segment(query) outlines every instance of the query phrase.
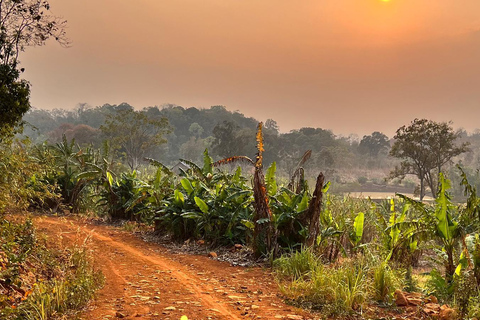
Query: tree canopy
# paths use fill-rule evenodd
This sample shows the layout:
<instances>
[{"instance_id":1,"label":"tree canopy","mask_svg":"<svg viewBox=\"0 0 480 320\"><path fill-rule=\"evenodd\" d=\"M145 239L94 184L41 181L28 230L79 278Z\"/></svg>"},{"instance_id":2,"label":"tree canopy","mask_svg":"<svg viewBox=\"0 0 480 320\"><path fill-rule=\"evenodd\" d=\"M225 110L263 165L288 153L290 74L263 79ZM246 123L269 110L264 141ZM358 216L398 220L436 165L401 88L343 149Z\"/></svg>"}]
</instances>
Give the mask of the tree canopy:
<instances>
[{"instance_id":1,"label":"tree canopy","mask_svg":"<svg viewBox=\"0 0 480 320\"><path fill-rule=\"evenodd\" d=\"M50 5L48 1L42 0L4 0L0 2L0 57L1 63L5 65L16 66L18 58L20 52L24 51L26 47L44 45L48 39L52 38L61 44L66 46L69 42L65 33L66 22L59 17L50 14Z\"/></svg>"},{"instance_id":2,"label":"tree canopy","mask_svg":"<svg viewBox=\"0 0 480 320\"><path fill-rule=\"evenodd\" d=\"M24 80L19 80L19 73L17 69L9 65L2 64L0 68L0 140L14 133L14 127L20 124L22 117L30 108L30 104L29 100L30 94L30 88L28 82Z\"/></svg>"},{"instance_id":3,"label":"tree canopy","mask_svg":"<svg viewBox=\"0 0 480 320\"><path fill-rule=\"evenodd\" d=\"M50 7L48 1L42 0L1 0L0 5L0 125L0 139L12 134L15 127L21 123L22 116L30 109L29 99L30 95L30 88L28 82L20 79L20 72L24 69L18 70L18 55L29 46L42 46L50 37L64 45L69 44L65 34L65 21L49 13Z\"/></svg>"},{"instance_id":4,"label":"tree canopy","mask_svg":"<svg viewBox=\"0 0 480 320\"><path fill-rule=\"evenodd\" d=\"M365 135L360 142L358 147L361 154L367 154L373 157L375 157L382 153L387 153L390 146L388 137L384 134L380 132L376 131L369 135Z\"/></svg>"},{"instance_id":5,"label":"tree canopy","mask_svg":"<svg viewBox=\"0 0 480 320\"><path fill-rule=\"evenodd\" d=\"M468 151L468 143L464 143L457 145L457 140L462 132L459 131L455 132L449 123L444 122L438 123L431 120L423 119L414 119L410 125L401 127L396 131L395 140L389 155L402 159L402 163L391 172L391 177L398 177L402 179L408 174L415 174L420 180L420 199L423 199L425 192L425 182L430 188L434 198L437 194L437 177L447 163L451 162L452 158L465 152Z\"/></svg>"},{"instance_id":6,"label":"tree canopy","mask_svg":"<svg viewBox=\"0 0 480 320\"><path fill-rule=\"evenodd\" d=\"M131 109L122 109L114 114L108 115L104 124L99 128L105 136L111 143L112 147L124 154L127 162L131 169L137 169L141 160L154 148L162 144L166 143L165 135L170 132L167 118L163 117L159 119L150 119L144 112Z\"/></svg>"}]
</instances>

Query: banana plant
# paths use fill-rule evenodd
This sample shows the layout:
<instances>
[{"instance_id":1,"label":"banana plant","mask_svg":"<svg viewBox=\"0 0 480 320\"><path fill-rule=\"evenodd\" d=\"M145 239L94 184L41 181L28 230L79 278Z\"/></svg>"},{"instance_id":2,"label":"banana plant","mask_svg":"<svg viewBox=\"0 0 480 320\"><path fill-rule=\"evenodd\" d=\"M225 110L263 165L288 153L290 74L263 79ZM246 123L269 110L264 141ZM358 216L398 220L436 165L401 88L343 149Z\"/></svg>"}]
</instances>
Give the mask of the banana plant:
<instances>
[{"instance_id":1,"label":"banana plant","mask_svg":"<svg viewBox=\"0 0 480 320\"><path fill-rule=\"evenodd\" d=\"M61 203L73 212L79 212L83 200L86 199L86 192L98 177L98 172L95 167L95 151L91 148L82 149L76 144L74 138L69 142L64 134L61 142L51 145L46 144L37 146L35 150L35 157L41 163L49 168L37 175L36 179L44 180L56 187L57 192L61 194Z\"/></svg>"},{"instance_id":2,"label":"banana plant","mask_svg":"<svg viewBox=\"0 0 480 320\"><path fill-rule=\"evenodd\" d=\"M362 239L364 230L365 215L363 212L359 212L354 221L353 226L353 232L351 236L351 239L354 246L355 249L359 244Z\"/></svg>"},{"instance_id":3,"label":"banana plant","mask_svg":"<svg viewBox=\"0 0 480 320\"><path fill-rule=\"evenodd\" d=\"M383 215L379 214L378 217L384 227L383 233L389 237L386 246L388 253L385 261L389 261L393 258L398 261L401 259L405 262L405 256L407 253L410 258L415 253L418 247L418 243L419 233L426 231L421 228L418 228L418 221L415 219L407 220L407 216L412 205L408 201L398 202L403 205L401 213L397 211L395 205L395 201L392 197L389 202L389 217L387 222Z\"/></svg>"},{"instance_id":4,"label":"banana plant","mask_svg":"<svg viewBox=\"0 0 480 320\"><path fill-rule=\"evenodd\" d=\"M417 211L421 213L421 219L414 221L418 230L427 230L429 235L442 244L442 252L441 257L444 257L445 271L445 278L447 283L452 283L456 269L455 261L461 258L455 259L455 249L464 246L466 234L471 230L472 225L466 217L467 211L455 206L451 201L448 191L450 187L450 182L441 172L439 175L439 184L438 195L434 206L428 205L405 196L401 196L404 200L412 205Z\"/></svg>"},{"instance_id":5,"label":"banana plant","mask_svg":"<svg viewBox=\"0 0 480 320\"><path fill-rule=\"evenodd\" d=\"M181 170L180 177L172 195L166 197L156 212L156 225L169 231L178 239L201 238L214 242L229 243L245 242L251 235L250 225L252 212L252 190L247 181L242 175L240 167L233 174L214 171L213 162L206 149L204 155L204 162L202 167L186 160L180 160L190 167L186 170Z\"/></svg>"},{"instance_id":6,"label":"banana plant","mask_svg":"<svg viewBox=\"0 0 480 320\"><path fill-rule=\"evenodd\" d=\"M148 195L146 191L146 183L137 178L137 173L135 170L130 173L122 173L119 177L115 177L109 172L106 173L106 187L102 189L97 204L106 208L107 211L112 219L141 220L140 212L145 212L147 208L147 204L146 199Z\"/></svg>"}]
</instances>

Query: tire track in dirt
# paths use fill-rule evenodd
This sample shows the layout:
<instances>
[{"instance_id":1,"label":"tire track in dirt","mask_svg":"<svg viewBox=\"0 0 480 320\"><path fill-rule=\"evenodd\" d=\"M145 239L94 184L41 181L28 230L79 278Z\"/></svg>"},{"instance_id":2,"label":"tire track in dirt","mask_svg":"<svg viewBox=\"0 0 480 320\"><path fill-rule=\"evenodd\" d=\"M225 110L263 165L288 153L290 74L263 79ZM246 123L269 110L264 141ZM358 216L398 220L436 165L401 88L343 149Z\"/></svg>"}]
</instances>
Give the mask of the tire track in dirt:
<instances>
[{"instance_id":1,"label":"tire track in dirt","mask_svg":"<svg viewBox=\"0 0 480 320\"><path fill-rule=\"evenodd\" d=\"M167 263L163 260L153 256L148 256L144 254L139 250L133 247L118 241L116 241L110 237L104 236L99 234L93 230L85 230L85 227L80 227L83 232L87 233L95 239L107 242L109 246L118 248L131 254L131 255L149 262L164 270L172 270L171 274L175 278L185 285L192 288L197 296L201 297L204 303L208 305L210 308L219 310L222 315L230 317L230 319L240 320L241 319L234 315L223 306L223 304L218 304L212 299L210 295L203 293L214 290L209 286L200 284L196 278L192 275L188 276L183 272L173 270L176 266ZM50 223L57 225L62 223L51 218L47 220ZM122 277L118 271L114 271L117 276Z\"/></svg>"},{"instance_id":2,"label":"tire track in dirt","mask_svg":"<svg viewBox=\"0 0 480 320\"><path fill-rule=\"evenodd\" d=\"M258 268L251 269L235 267L200 256L178 255L169 253L162 247L151 243L147 243L127 233L111 227L92 225L79 220L45 216L34 219L39 229L51 237L59 235L69 244L75 243L80 244L87 241L94 254L96 266L105 274L106 283L90 309L85 315L84 319L111 319L122 316L126 319L179 319L183 315L187 315L189 319L299 319L313 318L304 312L285 305L278 297L278 291L270 275Z\"/></svg>"}]
</instances>

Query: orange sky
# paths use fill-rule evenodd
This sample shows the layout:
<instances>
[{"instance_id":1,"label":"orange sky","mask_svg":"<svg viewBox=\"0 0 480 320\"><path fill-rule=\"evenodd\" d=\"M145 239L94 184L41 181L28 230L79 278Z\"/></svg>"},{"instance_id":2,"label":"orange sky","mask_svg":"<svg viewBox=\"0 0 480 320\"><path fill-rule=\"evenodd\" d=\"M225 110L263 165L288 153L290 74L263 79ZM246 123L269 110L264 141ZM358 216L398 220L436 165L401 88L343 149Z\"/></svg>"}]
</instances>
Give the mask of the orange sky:
<instances>
[{"instance_id":1,"label":"orange sky","mask_svg":"<svg viewBox=\"0 0 480 320\"><path fill-rule=\"evenodd\" d=\"M184 106L209 107L213 105L223 105L261 120L276 119L282 131L308 126L331 129L338 134L356 133L361 136L378 129L391 137L397 128L418 116L440 121L454 121L454 125L471 131L480 126L480 0L391 0L387 2L379 0L161 0L50 0L53 12L68 20L68 33L73 45L67 50L53 43L37 48L29 48L21 57L22 65L27 70L23 76L32 83L32 105L41 108L72 108L82 102L97 105L127 102L138 108L173 103Z\"/></svg>"}]
</instances>

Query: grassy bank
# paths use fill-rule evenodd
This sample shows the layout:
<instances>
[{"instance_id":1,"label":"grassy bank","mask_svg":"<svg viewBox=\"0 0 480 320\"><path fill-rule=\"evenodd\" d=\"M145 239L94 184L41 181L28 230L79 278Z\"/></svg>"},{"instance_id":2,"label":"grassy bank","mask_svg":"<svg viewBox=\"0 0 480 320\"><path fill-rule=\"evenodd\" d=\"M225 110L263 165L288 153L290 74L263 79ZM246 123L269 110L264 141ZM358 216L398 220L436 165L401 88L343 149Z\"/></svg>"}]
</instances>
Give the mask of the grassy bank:
<instances>
[{"instance_id":1,"label":"grassy bank","mask_svg":"<svg viewBox=\"0 0 480 320\"><path fill-rule=\"evenodd\" d=\"M61 249L48 246L45 238L36 232L31 220L19 221L10 221L4 218L0 218L0 319L20 319L29 320L58 319L63 318L74 319L76 315L93 297L96 290L103 285L103 275L94 268L86 247L82 246Z\"/></svg>"}]
</instances>

